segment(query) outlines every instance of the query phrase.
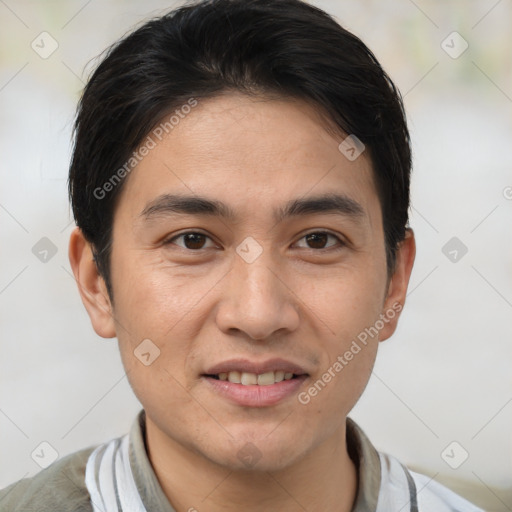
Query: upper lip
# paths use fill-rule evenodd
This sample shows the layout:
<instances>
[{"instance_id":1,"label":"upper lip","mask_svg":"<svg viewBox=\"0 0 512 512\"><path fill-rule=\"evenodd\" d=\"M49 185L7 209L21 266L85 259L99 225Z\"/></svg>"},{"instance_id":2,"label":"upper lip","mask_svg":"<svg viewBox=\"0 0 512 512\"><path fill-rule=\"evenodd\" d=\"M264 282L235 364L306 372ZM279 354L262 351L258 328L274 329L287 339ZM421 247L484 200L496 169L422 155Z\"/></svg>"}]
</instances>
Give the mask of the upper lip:
<instances>
[{"instance_id":1,"label":"upper lip","mask_svg":"<svg viewBox=\"0 0 512 512\"><path fill-rule=\"evenodd\" d=\"M232 371L237 371L257 374L257 375L273 371L283 371L286 373L292 373L296 375L300 375L307 374L306 370L301 366L286 360L279 358L275 358L259 362L241 358L242 359L232 359L218 363L206 370L205 375L216 375L220 373L228 373Z\"/></svg>"}]
</instances>

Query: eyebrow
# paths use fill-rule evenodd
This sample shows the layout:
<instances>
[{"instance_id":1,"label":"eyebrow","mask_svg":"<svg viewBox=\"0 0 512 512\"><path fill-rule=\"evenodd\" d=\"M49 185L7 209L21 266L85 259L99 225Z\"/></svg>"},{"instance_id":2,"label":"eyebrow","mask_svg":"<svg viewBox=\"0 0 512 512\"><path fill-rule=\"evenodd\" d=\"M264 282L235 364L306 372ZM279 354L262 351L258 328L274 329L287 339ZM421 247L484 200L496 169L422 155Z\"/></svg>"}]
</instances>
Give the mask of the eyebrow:
<instances>
[{"instance_id":1,"label":"eyebrow","mask_svg":"<svg viewBox=\"0 0 512 512\"><path fill-rule=\"evenodd\" d=\"M146 221L154 217L165 216L171 216L176 214L193 215L203 215L220 217L229 221L235 221L237 216L234 210L223 202L205 197L165 194L158 197L147 204L140 214ZM363 207L356 201L342 194L329 193L321 195L294 199L290 200L283 206L273 211L274 222L278 223L290 217L318 214L334 214L360 221L366 216Z\"/></svg>"}]
</instances>

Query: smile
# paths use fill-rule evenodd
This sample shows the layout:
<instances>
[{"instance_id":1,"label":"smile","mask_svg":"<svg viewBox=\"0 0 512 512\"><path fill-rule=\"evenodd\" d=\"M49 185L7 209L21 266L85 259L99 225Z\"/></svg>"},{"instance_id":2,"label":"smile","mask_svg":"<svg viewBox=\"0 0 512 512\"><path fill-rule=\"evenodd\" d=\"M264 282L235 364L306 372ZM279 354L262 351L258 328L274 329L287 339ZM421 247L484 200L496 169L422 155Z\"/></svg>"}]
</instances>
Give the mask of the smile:
<instances>
[{"instance_id":1,"label":"smile","mask_svg":"<svg viewBox=\"0 0 512 512\"><path fill-rule=\"evenodd\" d=\"M284 380L289 380L293 378L294 374L290 372L286 372L282 370L275 371L271 371L259 374L247 372L237 371L223 372L216 375L209 375L221 381L228 381L232 383L241 384L247 386L251 385L266 386L281 382Z\"/></svg>"},{"instance_id":2,"label":"smile","mask_svg":"<svg viewBox=\"0 0 512 512\"><path fill-rule=\"evenodd\" d=\"M310 376L302 365L280 358L275 358L264 361L256 361L244 358L237 358L218 363L209 368L200 377L216 396L240 406L249 407L266 407L274 405L298 393L301 387Z\"/></svg>"}]
</instances>

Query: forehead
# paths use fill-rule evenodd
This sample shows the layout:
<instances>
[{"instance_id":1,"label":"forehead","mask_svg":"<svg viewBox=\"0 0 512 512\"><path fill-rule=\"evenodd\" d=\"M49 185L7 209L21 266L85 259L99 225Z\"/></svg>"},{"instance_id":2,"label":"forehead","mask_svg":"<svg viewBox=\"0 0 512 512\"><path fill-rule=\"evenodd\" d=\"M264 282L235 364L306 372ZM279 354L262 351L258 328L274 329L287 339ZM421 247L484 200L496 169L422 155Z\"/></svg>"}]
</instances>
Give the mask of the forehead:
<instances>
[{"instance_id":1,"label":"forehead","mask_svg":"<svg viewBox=\"0 0 512 512\"><path fill-rule=\"evenodd\" d=\"M152 148L130 174L123 190L120 208L133 217L139 216L155 199L164 194L198 195L229 204L236 217L253 216L255 212L274 212L286 201L309 195L316 196L332 193L340 193L360 204L365 212L374 216L380 208L374 183L370 157L365 151L356 160L349 160L338 147L347 134L334 135L326 130L326 121L314 107L302 101L249 96L233 93L205 100L199 100L195 108L185 110L169 124L170 115L166 115L150 134Z\"/></svg>"}]
</instances>

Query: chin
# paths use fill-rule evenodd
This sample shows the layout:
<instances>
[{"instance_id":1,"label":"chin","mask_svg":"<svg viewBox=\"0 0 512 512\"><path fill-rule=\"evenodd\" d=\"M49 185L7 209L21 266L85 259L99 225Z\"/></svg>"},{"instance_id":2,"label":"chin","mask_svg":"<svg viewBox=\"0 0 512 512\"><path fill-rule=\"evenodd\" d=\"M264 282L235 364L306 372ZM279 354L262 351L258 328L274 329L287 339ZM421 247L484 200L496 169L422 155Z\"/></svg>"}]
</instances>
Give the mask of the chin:
<instances>
[{"instance_id":1,"label":"chin","mask_svg":"<svg viewBox=\"0 0 512 512\"><path fill-rule=\"evenodd\" d=\"M284 470L290 466L305 455L304 444L304 440L294 440L291 436L286 439L281 436L271 440L267 438L256 439L250 436L239 436L237 439L222 447L212 452L210 444L203 453L208 458L213 462L231 471L244 472L244 471L255 472L274 472ZM300 453L296 452L298 447L301 447Z\"/></svg>"}]
</instances>

